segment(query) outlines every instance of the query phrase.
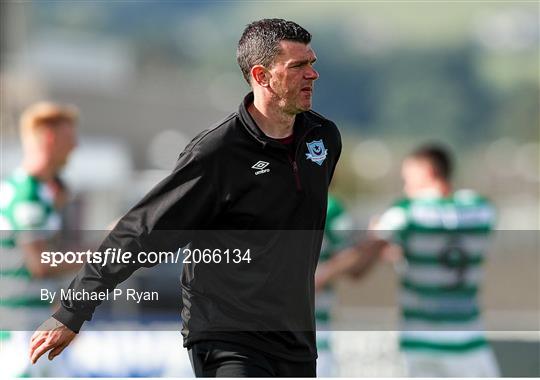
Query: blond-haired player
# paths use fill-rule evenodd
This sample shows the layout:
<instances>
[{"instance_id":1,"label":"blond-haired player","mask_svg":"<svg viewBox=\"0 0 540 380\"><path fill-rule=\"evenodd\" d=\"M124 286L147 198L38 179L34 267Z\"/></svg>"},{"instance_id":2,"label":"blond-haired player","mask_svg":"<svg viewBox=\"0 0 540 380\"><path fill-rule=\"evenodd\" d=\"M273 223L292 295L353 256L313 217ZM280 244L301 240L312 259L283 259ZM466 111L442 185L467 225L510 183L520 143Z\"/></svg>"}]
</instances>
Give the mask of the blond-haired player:
<instances>
[{"instance_id":1,"label":"blond-haired player","mask_svg":"<svg viewBox=\"0 0 540 380\"><path fill-rule=\"evenodd\" d=\"M40 254L51 246L52 239L61 227L60 211L67 199L67 190L59 175L76 144L76 126L79 118L77 109L73 106L47 102L39 102L27 108L22 114L19 125L23 156L20 166L0 183L0 229L2 233L0 244L2 248L0 272L0 294L2 301L0 305L0 338L2 345L0 356L2 372L8 376L47 375L47 369L36 367L30 372L26 351L28 336L23 330L29 330L50 312L50 303L41 300L40 294L41 290L55 288L54 277L74 269L74 265L50 266L41 262Z\"/></svg>"}]
</instances>

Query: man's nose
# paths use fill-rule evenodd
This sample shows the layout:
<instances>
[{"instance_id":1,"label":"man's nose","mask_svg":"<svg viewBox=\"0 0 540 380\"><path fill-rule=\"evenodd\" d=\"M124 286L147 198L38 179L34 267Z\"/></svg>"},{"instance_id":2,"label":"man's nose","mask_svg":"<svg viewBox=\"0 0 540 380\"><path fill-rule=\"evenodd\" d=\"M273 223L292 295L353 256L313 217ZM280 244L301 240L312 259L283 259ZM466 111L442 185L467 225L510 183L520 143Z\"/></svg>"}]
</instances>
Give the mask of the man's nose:
<instances>
[{"instance_id":1,"label":"man's nose","mask_svg":"<svg viewBox=\"0 0 540 380\"><path fill-rule=\"evenodd\" d=\"M309 67L307 72L306 75L306 79L316 80L319 78L319 74L313 67Z\"/></svg>"}]
</instances>

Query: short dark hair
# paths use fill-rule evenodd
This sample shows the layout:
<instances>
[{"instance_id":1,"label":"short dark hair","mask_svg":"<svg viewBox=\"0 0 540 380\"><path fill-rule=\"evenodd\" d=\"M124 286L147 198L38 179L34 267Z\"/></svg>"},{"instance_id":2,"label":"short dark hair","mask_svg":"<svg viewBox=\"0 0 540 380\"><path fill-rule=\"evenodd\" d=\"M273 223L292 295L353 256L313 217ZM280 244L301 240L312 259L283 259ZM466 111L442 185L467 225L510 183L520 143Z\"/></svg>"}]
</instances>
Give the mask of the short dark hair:
<instances>
[{"instance_id":1,"label":"short dark hair","mask_svg":"<svg viewBox=\"0 0 540 380\"><path fill-rule=\"evenodd\" d=\"M435 143L431 143L420 146L409 155L409 157L417 159L424 159L429 161L437 177L447 181L451 179L453 172L453 160L449 149L440 144Z\"/></svg>"},{"instance_id":2,"label":"short dark hair","mask_svg":"<svg viewBox=\"0 0 540 380\"><path fill-rule=\"evenodd\" d=\"M272 64L275 58L280 52L279 41L294 41L309 44L311 40L311 34L301 26L291 21L287 21L282 19L262 19L251 23L245 28L237 46L237 60L244 77L249 84L250 82L250 70L255 65L260 65L268 67Z\"/></svg>"}]
</instances>

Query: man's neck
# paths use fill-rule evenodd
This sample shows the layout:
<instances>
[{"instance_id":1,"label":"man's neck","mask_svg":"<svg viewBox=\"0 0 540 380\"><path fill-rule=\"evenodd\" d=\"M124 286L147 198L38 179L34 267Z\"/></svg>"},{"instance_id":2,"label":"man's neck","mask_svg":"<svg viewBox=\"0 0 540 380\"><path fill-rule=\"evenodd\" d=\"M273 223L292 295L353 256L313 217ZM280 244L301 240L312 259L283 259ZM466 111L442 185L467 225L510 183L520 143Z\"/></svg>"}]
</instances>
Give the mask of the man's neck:
<instances>
[{"instance_id":1,"label":"man's neck","mask_svg":"<svg viewBox=\"0 0 540 380\"><path fill-rule=\"evenodd\" d=\"M436 186L438 190L442 195L444 197L449 197L452 193L452 188L451 184L446 181L441 181L438 181Z\"/></svg>"},{"instance_id":2,"label":"man's neck","mask_svg":"<svg viewBox=\"0 0 540 380\"><path fill-rule=\"evenodd\" d=\"M269 137L278 139L288 137L293 133L293 127L295 119L295 115L286 114L281 110L275 106L273 107L260 98L255 97L254 102L249 105L247 109L263 133Z\"/></svg>"},{"instance_id":3,"label":"man's neck","mask_svg":"<svg viewBox=\"0 0 540 380\"><path fill-rule=\"evenodd\" d=\"M44 182L46 182L54 178L56 171L52 167L45 165L40 164L39 161L27 159L25 159L22 164L23 170L31 176L35 177Z\"/></svg>"},{"instance_id":4,"label":"man's neck","mask_svg":"<svg viewBox=\"0 0 540 380\"><path fill-rule=\"evenodd\" d=\"M449 197L452 192L452 188L448 183L440 181L435 183L431 186L423 189L419 191L415 195L415 197L434 197L432 196L439 197Z\"/></svg>"}]
</instances>

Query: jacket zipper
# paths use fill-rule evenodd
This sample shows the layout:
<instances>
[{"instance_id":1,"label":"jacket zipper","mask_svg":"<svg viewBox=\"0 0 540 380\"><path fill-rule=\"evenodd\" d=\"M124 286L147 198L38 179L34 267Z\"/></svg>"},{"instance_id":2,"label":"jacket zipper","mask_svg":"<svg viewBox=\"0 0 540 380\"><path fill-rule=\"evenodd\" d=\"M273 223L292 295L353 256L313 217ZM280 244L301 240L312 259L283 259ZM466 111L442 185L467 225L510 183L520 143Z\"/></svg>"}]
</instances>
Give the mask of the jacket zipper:
<instances>
[{"instance_id":1,"label":"jacket zipper","mask_svg":"<svg viewBox=\"0 0 540 380\"><path fill-rule=\"evenodd\" d=\"M302 188L298 171L298 167L297 162L289 157L289 159L292 165L293 171L295 177L296 187L297 192L301 192L302 190Z\"/></svg>"}]
</instances>

